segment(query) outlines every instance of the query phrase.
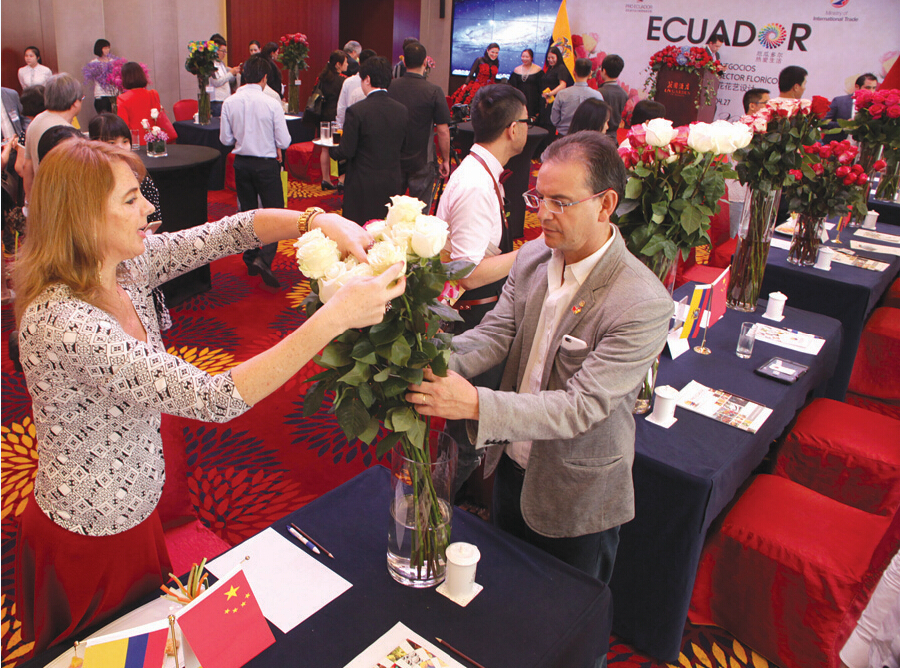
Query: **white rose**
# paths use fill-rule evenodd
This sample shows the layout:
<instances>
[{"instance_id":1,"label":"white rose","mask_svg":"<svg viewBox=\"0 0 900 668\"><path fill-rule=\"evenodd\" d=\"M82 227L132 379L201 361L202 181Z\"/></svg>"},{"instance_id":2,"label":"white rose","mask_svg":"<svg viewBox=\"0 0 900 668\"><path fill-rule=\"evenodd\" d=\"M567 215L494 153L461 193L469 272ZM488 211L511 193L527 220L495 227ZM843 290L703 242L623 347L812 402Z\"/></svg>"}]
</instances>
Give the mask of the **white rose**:
<instances>
[{"instance_id":1,"label":"white rose","mask_svg":"<svg viewBox=\"0 0 900 668\"><path fill-rule=\"evenodd\" d=\"M715 152L719 154L730 154L737 148L736 143L737 136L730 121L718 120L711 124L712 135Z\"/></svg>"},{"instance_id":2,"label":"white rose","mask_svg":"<svg viewBox=\"0 0 900 668\"><path fill-rule=\"evenodd\" d=\"M384 241L376 242L372 248L368 251L367 257L368 263L371 267L375 275L379 275L398 262L402 262L405 273L406 263L406 248L399 247L389 240Z\"/></svg>"},{"instance_id":3,"label":"white rose","mask_svg":"<svg viewBox=\"0 0 900 668\"><path fill-rule=\"evenodd\" d=\"M694 150L702 153L706 153L713 150L713 142L711 128L710 124L698 122L694 123L689 126L689 133L687 142L689 147Z\"/></svg>"},{"instance_id":4,"label":"white rose","mask_svg":"<svg viewBox=\"0 0 900 668\"><path fill-rule=\"evenodd\" d=\"M643 126L646 132L646 140L649 145L655 147L663 147L668 145L677 135L677 131L672 125L672 121L667 119L657 118L649 121Z\"/></svg>"},{"instance_id":5,"label":"white rose","mask_svg":"<svg viewBox=\"0 0 900 668\"><path fill-rule=\"evenodd\" d=\"M155 126L155 124L152 128L152 132L156 134L158 134L161 132L161 128L159 126Z\"/></svg>"},{"instance_id":6,"label":"white rose","mask_svg":"<svg viewBox=\"0 0 900 668\"><path fill-rule=\"evenodd\" d=\"M733 131L735 135L735 145L736 149L740 149L749 145L752 140L753 132L752 128L741 122L732 123L733 127Z\"/></svg>"},{"instance_id":7,"label":"white rose","mask_svg":"<svg viewBox=\"0 0 900 668\"><path fill-rule=\"evenodd\" d=\"M374 275L372 267L367 264L359 264L351 256L347 261L338 263L332 266L326 276L318 280L319 292L319 298L325 304L342 287L353 278L358 277L370 277Z\"/></svg>"},{"instance_id":8,"label":"white rose","mask_svg":"<svg viewBox=\"0 0 900 668\"><path fill-rule=\"evenodd\" d=\"M414 223L416 216L420 214L426 205L416 198L400 195L391 197L391 203L388 207L388 212L386 218L387 226L391 227L398 222L402 221Z\"/></svg>"},{"instance_id":9,"label":"white rose","mask_svg":"<svg viewBox=\"0 0 900 668\"><path fill-rule=\"evenodd\" d=\"M630 140L627 138L623 140L623 141L619 146L620 149L625 149L630 151L631 147Z\"/></svg>"},{"instance_id":10,"label":"white rose","mask_svg":"<svg viewBox=\"0 0 900 668\"><path fill-rule=\"evenodd\" d=\"M141 119L141 124L144 129L148 131L150 130L150 124L148 120L146 119Z\"/></svg>"},{"instance_id":11,"label":"white rose","mask_svg":"<svg viewBox=\"0 0 900 668\"><path fill-rule=\"evenodd\" d=\"M379 241L384 239L384 234L388 224L383 220L371 220L364 225L365 229L371 234L375 241Z\"/></svg>"},{"instance_id":12,"label":"white rose","mask_svg":"<svg viewBox=\"0 0 900 668\"><path fill-rule=\"evenodd\" d=\"M415 217L411 220L401 220L396 222L383 232L382 236L384 240L389 240L406 253L412 253L411 240L415 230Z\"/></svg>"},{"instance_id":13,"label":"white rose","mask_svg":"<svg viewBox=\"0 0 900 668\"><path fill-rule=\"evenodd\" d=\"M330 268L335 264L340 262L340 254L336 242L324 236L319 228L303 235L294 245L299 269L306 276L311 279L318 279L324 277Z\"/></svg>"},{"instance_id":14,"label":"white rose","mask_svg":"<svg viewBox=\"0 0 900 668\"><path fill-rule=\"evenodd\" d=\"M414 230L411 240L411 246L414 253L423 258L430 258L439 254L446 243L449 231L448 224L444 221L434 216L420 215L416 219Z\"/></svg>"},{"instance_id":15,"label":"white rose","mask_svg":"<svg viewBox=\"0 0 900 668\"><path fill-rule=\"evenodd\" d=\"M158 118L159 114L159 110L156 108L151 108L150 113L151 118L155 121Z\"/></svg>"}]
</instances>

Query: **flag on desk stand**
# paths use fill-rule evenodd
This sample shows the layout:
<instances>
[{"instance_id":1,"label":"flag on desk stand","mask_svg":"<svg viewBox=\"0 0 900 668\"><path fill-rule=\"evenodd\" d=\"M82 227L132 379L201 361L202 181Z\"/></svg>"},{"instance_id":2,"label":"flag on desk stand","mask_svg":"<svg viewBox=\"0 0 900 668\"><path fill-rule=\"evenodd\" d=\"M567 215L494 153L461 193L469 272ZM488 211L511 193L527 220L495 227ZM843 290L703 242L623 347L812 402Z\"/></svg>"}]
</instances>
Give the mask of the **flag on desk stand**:
<instances>
[{"instance_id":1,"label":"flag on desk stand","mask_svg":"<svg viewBox=\"0 0 900 668\"><path fill-rule=\"evenodd\" d=\"M169 630L168 621L160 621L118 633L86 640L83 664L84 668L161 668L165 657L165 651Z\"/></svg>"},{"instance_id":2,"label":"flag on desk stand","mask_svg":"<svg viewBox=\"0 0 900 668\"><path fill-rule=\"evenodd\" d=\"M710 305L710 315L708 325L710 327L716 323L726 312L727 290L730 274L730 267L727 267L712 283L712 295Z\"/></svg>"},{"instance_id":3,"label":"flag on desk stand","mask_svg":"<svg viewBox=\"0 0 900 668\"><path fill-rule=\"evenodd\" d=\"M562 0L555 22L552 35L548 49L548 54L550 48L557 47L563 55L563 60L570 74L574 76L574 69L575 59L573 43L567 12L566 0Z\"/></svg>"},{"instance_id":4,"label":"flag on desk stand","mask_svg":"<svg viewBox=\"0 0 900 668\"><path fill-rule=\"evenodd\" d=\"M233 573L221 579L202 595L176 613L176 618L187 641L202 666L213 668L239 668L275 642L274 637L243 571L239 566Z\"/></svg>"},{"instance_id":5,"label":"flag on desk stand","mask_svg":"<svg viewBox=\"0 0 900 668\"><path fill-rule=\"evenodd\" d=\"M698 285L694 289L690 302L680 338L696 337L700 332L704 312L709 310L713 289L712 285Z\"/></svg>"}]
</instances>

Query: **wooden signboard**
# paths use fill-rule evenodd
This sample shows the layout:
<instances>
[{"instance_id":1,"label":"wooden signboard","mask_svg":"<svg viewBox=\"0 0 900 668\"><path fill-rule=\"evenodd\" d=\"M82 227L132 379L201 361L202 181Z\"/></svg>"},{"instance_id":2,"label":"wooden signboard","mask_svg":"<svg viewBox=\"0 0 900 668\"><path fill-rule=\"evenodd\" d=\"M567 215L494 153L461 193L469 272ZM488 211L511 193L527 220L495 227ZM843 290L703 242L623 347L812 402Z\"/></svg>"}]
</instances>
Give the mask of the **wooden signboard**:
<instances>
[{"instance_id":1,"label":"wooden signboard","mask_svg":"<svg viewBox=\"0 0 900 668\"><path fill-rule=\"evenodd\" d=\"M663 68L658 72L655 100L663 104L666 109L665 118L672 120L674 127L685 125L695 121L710 122L714 121L719 77L705 69L702 75L667 68ZM705 93L709 89L709 96Z\"/></svg>"}]
</instances>

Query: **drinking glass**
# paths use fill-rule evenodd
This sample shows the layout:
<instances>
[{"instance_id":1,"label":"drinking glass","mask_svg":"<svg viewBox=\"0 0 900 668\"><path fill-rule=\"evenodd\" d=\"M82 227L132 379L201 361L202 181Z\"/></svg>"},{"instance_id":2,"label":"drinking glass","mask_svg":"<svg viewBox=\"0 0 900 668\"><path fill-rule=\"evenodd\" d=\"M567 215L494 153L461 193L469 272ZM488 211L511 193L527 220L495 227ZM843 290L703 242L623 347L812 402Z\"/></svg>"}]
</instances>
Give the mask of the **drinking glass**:
<instances>
[{"instance_id":1,"label":"drinking glass","mask_svg":"<svg viewBox=\"0 0 900 668\"><path fill-rule=\"evenodd\" d=\"M756 329L755 323L751 322L744 322L741 326L741 330L736 349L736 355L741 358L748 359L751 357L755 341Z\"/></svg>"}]
</instances>

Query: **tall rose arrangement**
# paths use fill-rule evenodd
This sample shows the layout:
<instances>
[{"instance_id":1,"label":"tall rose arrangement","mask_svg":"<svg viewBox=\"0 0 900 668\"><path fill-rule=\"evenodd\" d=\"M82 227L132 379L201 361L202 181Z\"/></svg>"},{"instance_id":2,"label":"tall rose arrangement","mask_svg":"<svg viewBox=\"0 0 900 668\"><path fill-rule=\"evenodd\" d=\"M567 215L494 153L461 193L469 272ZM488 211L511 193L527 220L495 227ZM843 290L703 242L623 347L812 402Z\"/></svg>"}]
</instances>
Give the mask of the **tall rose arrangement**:
<instances>
[{"instance_id":1,"label":"tall rose arrangement","mask_svg":"<svg viewBox=\"0 0 900 668\"><path fill-rule=\"evenodd\" d=\"M735 152L736 170L741 183L748 186L735 253L732 259L726 303L730 308L750 312L755 310L766 266L774 223L783 187L790 182L790 170L802 168L802 146L813 144L821 138L819 126L830 105L828 99L816 96L812 101L775 98L755 114L743 116L740 121L753 129L753 137L747 146Z\"/></svg>"},{"instance_id":2,"label":"tall rose arrangement","mask_svg":"<svg viewBox=\"0 0 900 668\"><path fill-rule=\"evenodd\" d=\"M624 200L615 218L631 251L638 257L646 260L661 253L670 261L677 259L679 253L686 257L690 249L709 242L710 217L718 212L720 199L726 191L725 179L735 177L728 163L721 158L747 146L753 136L750 128L743 124L720 121L693 124L676 128L667 119L654 119L645 124L632 128L618 151L628 171Z\"/></svg>"},{"instance_id":3,"label":"tall rose arrangement","mask_svg":"<svg viewBox=\"0 0 900 668\"><path fill-rule=\"evenodd\" d=\"M204 77L208 79L215 71L218 49L218 45L209 39L208 41L191 41L188 46L189 55L185 62L185 69L190 73L200 77Z\"/></svg>"},{"instance_id":4,"label":"tall rose arrangement","mask_svg":"<svg viewBox=\"0 0 900 668\"><path fill-rule=\"evenodd\" d=\"M854 102L856 106L856 115L852 120L839 122L860 144L861 150L860 162L868 174L871 170L871 164L880 157L886 161L885 174L881 179L876 190L875 197L879 199L892 199L900 187L900 89L891 89L872 91L861 89L854 94Z\"/></svg>"},{"instance_id":5,"label":"tall rose arrangement","mask_svg":"<svg viewBox=\"0 0 900 668\"><path fill-rule=\"evenodd\" d=\"M447 375L452 335L440 332L440 321L461 321L456 311L439 300L446 282L464 277L472 270L472 263L461 262L441 263L440 253L448 237L448 224L433 216L423 215L424 203L412 197L394 196L385 220L370 221L366 227L375 240L363 264L350 257L341 259L336 244L317 230L304 234L295 245L299 270L311 280L311 294L304 304L310 316L342 286L357 276L378 275L399 261L405 263L406 292L392 302L381 324L346 332L327 345L315 361L326 370L316 375L304 401L304 414L311 415L322 407L326 393L334 392L331 409L347 438L373 443L383 427L388 431L375 445L378 458L399 444L406 458L427 466L431 456L425 440L430 430L430 419L422 418L405 399L407 384L423 382L426 366L440 376ZM421 499L430 511L421 518L420 531L438 527L448 519L442 515L430 477L415 489L417 508ZM423 545L413 557L421 567L434 563L446 547L446 541Z\"/></svg>"},{"instance_id":6,"label":"tall rose arrangement","mask_svg":"<svg viewBox=\"0 0 900 668\"><path fill-rule=\"evenodd\" d=\"M307 69L307 59L309 52L309 44L306 34L298 33L283 35L279 40L279 54L276 59L282 63L285 67L292 71L298 71Z\"/></svg>"}]
</instances>

